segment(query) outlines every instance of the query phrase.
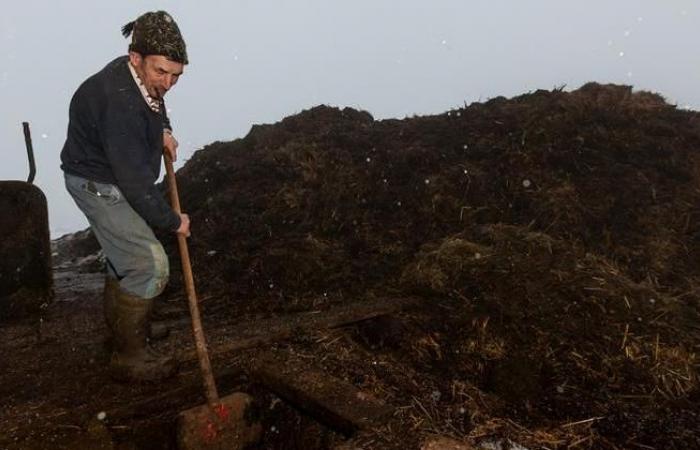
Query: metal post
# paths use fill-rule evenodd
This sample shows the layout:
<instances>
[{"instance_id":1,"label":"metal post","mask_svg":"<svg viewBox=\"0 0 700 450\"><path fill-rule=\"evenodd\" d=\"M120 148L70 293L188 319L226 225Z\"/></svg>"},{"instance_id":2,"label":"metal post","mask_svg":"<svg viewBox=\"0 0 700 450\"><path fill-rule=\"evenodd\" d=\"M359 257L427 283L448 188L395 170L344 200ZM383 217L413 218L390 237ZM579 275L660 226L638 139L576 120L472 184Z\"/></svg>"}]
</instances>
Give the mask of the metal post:
<instances>
[{"instance_id":1,"label":"metal post","mask_svg":"<svg viewBox=\"0 0 700 450\"><path fill-rule=\"evenodd\" d=\"M30 172L27 181L29 183L33 183L34 177L35 179L36 169L34 155L29 124L28 122L22 122L24 134L26 147L28 156Z\"/></svg>"}]
</instances>

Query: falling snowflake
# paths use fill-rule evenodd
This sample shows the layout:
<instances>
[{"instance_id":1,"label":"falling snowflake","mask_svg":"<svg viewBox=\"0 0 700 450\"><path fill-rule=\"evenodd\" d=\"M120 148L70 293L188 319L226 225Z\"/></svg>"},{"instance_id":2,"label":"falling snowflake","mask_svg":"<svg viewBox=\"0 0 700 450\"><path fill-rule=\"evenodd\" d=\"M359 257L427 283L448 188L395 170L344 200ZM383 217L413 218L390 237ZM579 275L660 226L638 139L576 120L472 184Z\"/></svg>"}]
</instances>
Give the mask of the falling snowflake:
<instances>
[{"instance_id":1,"label":"falling snowflake","mask_svg":"<svg viewBox=\"0 0 700 450\"><path fill-rule=\"evenodd\" d=\"M522 183L523 187L528 188L531 186L531 181L527 179L524 179Z\"/></svg>"}]
</instances>

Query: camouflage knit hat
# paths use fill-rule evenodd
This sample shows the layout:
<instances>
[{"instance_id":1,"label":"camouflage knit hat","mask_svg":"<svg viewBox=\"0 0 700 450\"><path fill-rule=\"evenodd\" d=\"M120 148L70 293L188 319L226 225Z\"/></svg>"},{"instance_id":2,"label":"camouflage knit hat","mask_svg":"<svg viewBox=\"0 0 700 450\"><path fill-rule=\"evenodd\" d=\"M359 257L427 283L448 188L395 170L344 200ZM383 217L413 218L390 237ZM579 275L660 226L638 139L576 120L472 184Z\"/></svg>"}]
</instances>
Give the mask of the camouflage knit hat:
<instances>
[{"instance_id":1,"label":"camouflage knit hat","mask_svg":"<svg viewBox=\"0 0 700 450\"><path fill-rule=\"evenodd\" d=\"M133 32L132 42L129 47L129 51L134 51L144 55L162 55L173 61L188 65L188 60L185 43L178 27L173 18L166 11L156 11L154 12L148 12L140 16L134 21L128 23L122 27L122 33L126 38Z\"/></svg>"}]
</instances>

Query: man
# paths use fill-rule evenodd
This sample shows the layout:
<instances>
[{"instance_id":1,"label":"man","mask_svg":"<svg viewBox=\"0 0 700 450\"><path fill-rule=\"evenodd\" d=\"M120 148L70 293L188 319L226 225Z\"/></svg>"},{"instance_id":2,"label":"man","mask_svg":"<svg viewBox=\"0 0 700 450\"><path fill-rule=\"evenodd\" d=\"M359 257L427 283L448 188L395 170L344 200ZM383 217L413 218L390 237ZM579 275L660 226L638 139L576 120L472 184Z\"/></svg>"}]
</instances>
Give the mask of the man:
<instances>
[{"instance_id":1,"label":"man","mask_svg":"<svg viewBox=\"0 0 700 450\"><path fill-rule=\"evenodd\" d=\"M128 55L117 58L87 80L78 88L71 101L67 137L61 155L66 187L78 206L86 216L107 260L107 271L104 294L104 310L107 326L112 335L111 373L117 379L131 381L153 381L172 375L175 370L175 360L155 353L148 344L149 314L153 305L153 299L163 291L169 276L168 257L151 228L159 228L189 236L189 216L175 213L154 185L160 174L161 158L164 150L175 160L177 145L167 116L163 97L176 83L188 61L185 44L177 25L171 16L163 11L145 13L121 29L126 38L133 32Z\"/></svg>"}]
</instances>

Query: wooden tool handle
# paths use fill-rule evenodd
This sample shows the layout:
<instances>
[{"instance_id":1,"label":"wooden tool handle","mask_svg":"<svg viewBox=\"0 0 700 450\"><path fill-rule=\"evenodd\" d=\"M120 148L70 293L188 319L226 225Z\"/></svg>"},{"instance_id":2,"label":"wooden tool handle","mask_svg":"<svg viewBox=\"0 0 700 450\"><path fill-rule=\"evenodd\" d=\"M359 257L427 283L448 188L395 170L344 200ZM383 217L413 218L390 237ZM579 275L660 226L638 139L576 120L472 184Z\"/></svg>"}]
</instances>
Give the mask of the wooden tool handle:
<instances>
[{"instance_id":1,"label":"wooden tool handle","mask_svg":"<svg viewBox=\"0 0 700 450\"><path fill-rule=\"evenodd\" d=\"M197 353L203 377L206 396L208 404L213 408L219 405L219 397L212 370L202 326L196 293L186 237L178 232L177 234L178 244L188 301ZM164 157L171 202L173 208L179 215L181 212L180 204L175 175L171 158L164 152Z\"/></svg>"}]
</instances>

